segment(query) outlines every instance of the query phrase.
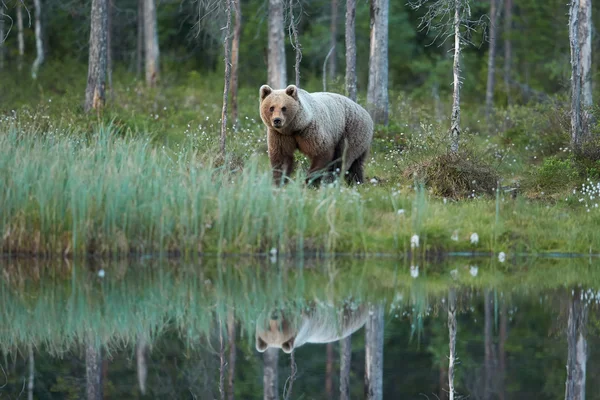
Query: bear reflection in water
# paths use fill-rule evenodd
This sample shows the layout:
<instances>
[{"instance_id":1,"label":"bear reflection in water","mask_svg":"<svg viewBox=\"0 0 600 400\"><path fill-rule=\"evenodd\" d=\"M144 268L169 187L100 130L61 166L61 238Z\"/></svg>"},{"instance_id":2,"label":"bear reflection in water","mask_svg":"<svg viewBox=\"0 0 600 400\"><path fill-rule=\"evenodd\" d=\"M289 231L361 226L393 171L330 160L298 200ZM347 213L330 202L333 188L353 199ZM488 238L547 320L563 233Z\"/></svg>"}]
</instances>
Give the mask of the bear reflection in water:
<instances>
[{"instance_id":1,"label":"bear reflection in water","mask_svg":"<svg viewBox=\"0 0 600 400\"><path fill-rule=\"evenodd\" d=\"M316 305L302 309L273 309L267 319L265 314L258 319L256 327L256 349L262 353L270 347L280 348L286 353L290 353L295 349L307 343L327 343L340 340L350 335L361 328L366 322L368 315L368 307L361 305L346 304L343 308L337 309L332 306Z\"/></svg>"}]
</instances>

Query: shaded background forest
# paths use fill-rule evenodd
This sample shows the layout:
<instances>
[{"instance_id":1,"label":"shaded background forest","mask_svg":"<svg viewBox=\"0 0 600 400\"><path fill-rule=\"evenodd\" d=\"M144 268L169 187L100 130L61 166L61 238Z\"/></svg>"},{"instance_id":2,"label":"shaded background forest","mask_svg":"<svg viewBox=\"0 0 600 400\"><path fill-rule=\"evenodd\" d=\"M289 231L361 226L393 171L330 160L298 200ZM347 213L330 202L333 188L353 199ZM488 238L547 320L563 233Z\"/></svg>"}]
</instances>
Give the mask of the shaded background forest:
<instances>
[{"instance_id":1,"label":"shaded background forest","mask_svg":"<svg viewBox=\"0 0 600 400\"><path fill-rule=\"evenodd\" d=\"M570 75L567 6L562 1L520 0L504 0L512 3L512 25L506 26L504 3L500 8L495 104L502 106L507 104L504 75L508 72L511 97L516 103L568 92ZM162 85L175 83L191 74L199 74L202 79L222 81L223 55L222 41L223 13L217 2L195 1L160 1L156 4ZM433 88L438 87L442 95L451 92L451 40L435 39L435 33L420 29L419 24L425 10L413 10L405 0L390 2L389 32L389 87L391 91L409 93L426 102L431 102ZM50 84L34 87L39 91L60 93L71 84L84 84L88 53L90 1L50 1L42 1L46 58L46 62L40 71L40 80ZM330 48L332 1L310 0L297 5L297 13L301 10L298 26L302 48L301 76L304 86L311 90L321 90L322 64ZM242 31L239 53L241 87L257 88L267 80L267 2L263 0L241 1L242 15ZM111 1L110 12L110 51L114 73L127 79L142 75L137 47L138 1ZM485 98L488 44L487 27L485 23L476 27L466 38L473 43L463 49L463 100L477 104ZM3 94L2 108L14 106L16 100L31 101L32 91L26 89L31 83L26 74L15 74L18 57L16 14L16 1L6 3L4 21L6 40L4 44L3 81L17 80L22 91ZM368 69L369 37L369 5L367 1L358 1L356 7L357 72L359 93L366 91ZM332 57L337 65L328 78L330 89L343 92L344 52L344 2L338 2L336 41L338 45ZM27 9L24 13L25 62L28 67L35 57L35 44L31 6L25 2ZM471 1L472 20L483 20L489 24L490 1ZM292 84L294 53L290 40L286 36L286 49L288 80ZM505 71L505 48L511 48L510 71ZM594 36L593 49L598 49L598 37Z\"/></svg>"}]
</instances>

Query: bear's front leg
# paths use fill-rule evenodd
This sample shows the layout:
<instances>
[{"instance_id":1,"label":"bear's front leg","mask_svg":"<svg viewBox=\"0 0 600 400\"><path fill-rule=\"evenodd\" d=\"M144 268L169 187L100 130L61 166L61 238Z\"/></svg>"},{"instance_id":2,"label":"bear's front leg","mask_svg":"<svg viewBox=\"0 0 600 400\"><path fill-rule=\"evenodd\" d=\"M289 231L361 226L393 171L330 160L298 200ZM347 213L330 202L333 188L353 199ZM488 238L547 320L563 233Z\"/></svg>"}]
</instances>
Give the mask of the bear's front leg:
<instances>
[{"instance_id":1,"label":"bear's front leg","mask_svg":"<svg viewBox=\"0 0 600 400\"><path fill-rule=\"evenodd\" d=\"M334 152L333 150L322 153L312 158L310 167L308 171L308 176L306 180L307 183L312 183L316 185L319 185L323 176L327 171L326 169L333 160Z\"/></svg>"},{"instance_id":2,"label":"bear's front leg","mask_svg":"<svg viewBox=\"0 0 600 400\"><path fill-rule=\"evenodd\" d=\"M294 153L297 146L296 142L292 136L283 136L276 132L268 131L268 140L269 158L273 173L274 182L278 187L283 183L282 180L284 176L289 178L293 173L295 166Z\"/></svg>"}]
</instances>

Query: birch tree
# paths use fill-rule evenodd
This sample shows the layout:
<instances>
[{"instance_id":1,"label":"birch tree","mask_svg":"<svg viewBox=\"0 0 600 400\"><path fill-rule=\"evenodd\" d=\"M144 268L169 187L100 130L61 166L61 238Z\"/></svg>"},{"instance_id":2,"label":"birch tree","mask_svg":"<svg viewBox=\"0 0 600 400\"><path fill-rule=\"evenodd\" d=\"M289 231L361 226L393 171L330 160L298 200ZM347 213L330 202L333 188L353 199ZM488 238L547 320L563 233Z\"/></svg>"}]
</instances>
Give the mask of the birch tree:
<instances>
[{"instance_id":1,"label":"birch tree","mask_svg":"<svg viewBox=\"0 0 600 400\"><path fill-rule=\"evenodd\" d=\"M493 107L495 82L495 75L496 51L498 16L499 16L498 7L498 0L490 0L490 12L489 43L488 62L487 81L486 92L485 109L486 119L489 120Z\"/></svg>"},{"instance_id":2,"label":"birch tree","mask_svg":"<svg viewBox=\"0 0 600 400\"><path fill-rule=\"evenodd\" d=\"M267 348L263 355L263 400L278 400L279 397L278 392L278 369L279 349L275 348Z\"/></svg>"},{"instance_id":3,"label":"birch tree","mask_svg":"<svg viewBox=\"0 0 600 400\"><path fill-rule=\"evenodd\" d=\"M331 0L331 11L330 34L330 48L332 48L332 54L329 60L329 75L333 80L337 73L337 59L336 54L337 32L338 8L338 0Z\"/></svg>"},{"instance_id":4,"label":"birch tree","mask_svg":"<svg viewBox=\"0 0 600 400\"><path fill-rule=\"evenodd\" d=\"M0 3L0 69L4 69L5 59L5 18L4 3Z\"/></svg>"},{"instance_id":5,"label":"birch tree","mask_svg":"<svg viewBox=\"0 0 600 400\"><path fill-rule=\"evenodd\" d=\"M233 311L229 311L227 323L229 355L228 360L228 374L227 397L228 400L234 400L234 384L235 380L236 360L236 324ZM235 7L239 7L239 0L234 0Z\"/></svg>"},{"instance_id":6,"label":"birch tree","mask_svg":"<svg viewBox=\"0 0 600 400\"><path fill-rule=\"evenodd\" d=\"M449 400L454 400L455 396L454 381L456 358L456 339L457 329L456 306L456 289L450 287L448 297L448 320L449 342L449 350L448 381L448 394Z\"/></svg>"},{"instance_id":7,"label":"birch tree","mask_svg":"<svg viewBox=\"0 0 600 400\"><path fill-rule=\"evenodd\" d=\"M17 17L17 28L18 50L18 56L19 54L18 63L18 70L20 71L22 70L25 47L24 41L23 24L22 5L21 1L18 1L17 4L16 19Z\"/></svg>"},{"instance_id":8,"label":"birch tree","mask_svg":"<svg viewBox=\"0 0 600 400\"><path fill-rule=\"evenodd\" d=\"M144 61L143 57L144 53L144 4L145 0L138 0L137 23L137 37L136 60L136 70L138 78L141 77L142 72L142 68Z\"/></svg>"},{"instance_id":9,"label":"birch tree","mask_svg":"<svg viewBox=\"0 0 600 400\"><path fill-rule=\"evenodd\" d=\"M269 0L269 8L268 27L269 31L268 40L268 85L275 89L282 89L286 87L287 78L286 73L285 45L284 28L284 5L283 0Z\"/></svg>"},{"instance_id":10,"label":"birch tree","mask_svg":"<svg viewBox=\"0 0 600 400\"><path fill-rule=\"evenodd\" d=\"M367 99L368 108L372 118L376 124L388 125L388 31L389 9L389 0L371 0L370 5L370 42L369 73Z\"/></svg>"},{"instance_id":11,"label":"birch tree","mask_svg":"<svg viewBox=\"0 0 600 400\"><path fill-rule=\"evenodd\" d=\"M42 9L41 0L34 0L34 19L36 51L36 58L33 63L32 68L32 77L34 80L37 79L39 69L45 59L43 38L42 35Z\"/></svg>"},{"instance_id":12,"label":"birch tree","mask_svg":"<svg viewBox=\"0 0 600 400\"><path fill-rule=\"evenodd\" d=\"M450 132L450 152L457 153L459 149L459 140L461 132L460 123L460 99L461 79L460 60L462 47L464 38L461 32L461 26L465 26L468 29L472 29L480 23L479 21L470 21L471 13L469 0L416 0L408 3L416 9L427 5L427 10L420 24L421 29L432 30L436 32L436 39L440 37L446 38L452 37L454 42L453 55L453 91Z\"/></svg>"},{"instance_id":13,"label":"birch tree","mask_svg":"<svg viewBox=\"0 0 600 400\"><path fill-rule=\"evenodd\" d=\"M238 79L239 71L238 73L239 61L239 49L241 36L242 22L241 0L234 0L233 3L235 17L234 20L234 25L231 49L231 78L230 82L231 100L231 118L234 125L237 126L238 120Z\"/></svg>"},{"instance_id":14,"label":"birch tree","mask_svg":"<svg viewBox=\"0 0 600 400\"><path fill-rule=\"evenodd\" d=\"M350 400L350 378L351 356L351 334L345 338L340 340L340 400Z\"/></svg>"},{"instance_id":15,"label":"birch tree","mask_svg":"<svg viewBox=\"0 0 600 400\"><path fill-rule=\"evenodd\" d=\"M93 109L98 110L103 108L105 101L105 89L107 69L107 37L108 15L108 0L92 0L90 40L88 68L88 76L85 97L85 111L88 112Z\"/></svg>"},{"instance_id":16,"label":"birch tree","mask_svg":"<svg viewBox=\"0 0 600 400\"><path fill-rule=\"evenodd\" d=\"M236 2L241 0L226 0L225 4L226 20L224 30L224 37L223 41L224 51L224 81L223 98L221 120L221 129L220 146L221 156L225 158L225 153L227 121L228 97L231 72L231 22L232 2Z\"/></svg>"},{"instance_id":17,"label":"birch tree","mask_svg":"<svg viewBox=\"0 0 600 400\"><path fill-rule=\"evenodd\" d=\"M159 49L157 25L156 14L156 7L155 0L145 0L143 8L144 16L144 32L145 54L145 74L147 87L155 87L159 79Z\"/></svg>"},{"instance_id":18,"label":"birch tree","mask_svg":"<svg viewBox=\"0 0 600 400\"><path fill-rule=\"evenodd\" d=\"M357 98L357 88L356 65L356 50L355 27L356 0L347 0L346 3L345 28L346 58L346 66L345 79L346 95L351 99L356 102Z\"/></svg>"},{"instance_id":19,"label":"birch tree","mask_svg":"<svg viewBox=\"0 0 600 400\"><path fill-rule=\"evenodd\" d=\"M587 352L586 326L587 322L587 305L584 300L580 289L575 289L569 300L569 312L567 332L568 353L566 386L565 393L565 400L585 400L585 392Z\"/></svg>"},{"instance_id":20,"label":"birch tree","mask_svg":"<svg viewBox=\"0 0 600 400\"><path fill-rule=\"evenodd\" d=\"M571 146L575 151L579 151L583 140L588 131L589 109L592 105L592 82L591 78L592 46L591 40L592 30L591 16L592 12L591 0L572 0L570 5L569 18L569 30L571 62Z\"/></svg>"},{"instance_id":21,"label":"birch tree","mask_svg":"<svg viewBox=\"0 0 600 400\"><path fill-rule=\"evenodd\" d=\"M300 88L300 64L302 57L302 49L299 41L298 34L298 21L295 16L294 9L294 0L289 0L289 6L288 4L289 14L289 24L290 38L292 45L295 51L295 63L294 67L295 75L295 85Z\"/></svg>"},{"instance_id":22,"label":"birch tree","mask_svg":"<svg viewBox=\"0 0 600 400\"><path fill-rule=\"evenodd\" d=\"M86 378L86 390L87 400L100 400L103 398L102 391L102 384L101 363L102 361L100 348L93 342L93 339L88 339L88 343L86 343L85 348Z\"/></svg>"},{"instance_id":23,"label":"birch tree","mask_svg":"<svg viewBox=\"0 0 600 400\"><path fill-rule=\"evenodd\" d=\"M144 334L139 334L136 345L136 352L137 374L139 388L142 395L146 393L148 371L147 358L149 350L149 346Z\"/></svg>"},{"instance_id":24,"label":"birch tree","mask_svg":"<svg viewBox=\"0 0 600 400\"><path fill-rule=\"evenodd\" d=\"M329 399L333 394L333 364L334 360L333 343L326 343L326 360L325 383L325 393Z\"/></svg>"},{"instance_id":25,"label":"birch tree","mask_svg":"<svg viewBox=\"0 0 600 400\"><path fill-rule=\"evenodd\" d=\"M512 59L512 41L511 37L512 31L512 16L513 0L504 0L504 70L503 72L505 89L507 98L507 103L511 105L510 88L511 79Z\"/></svg>"},{"instance_id":26,"label":"birch tree","mask_svg":"<svg viewBox=\"0 0 600 400\"><path fill-rule=\"evenodd\" d=\"M369 316L366 322L365 333L365 398L369 400L381 400L383 397L383 344L384 322L384 311L382 305L374 305L369 313Z\"/></svg>"}]
</instances>

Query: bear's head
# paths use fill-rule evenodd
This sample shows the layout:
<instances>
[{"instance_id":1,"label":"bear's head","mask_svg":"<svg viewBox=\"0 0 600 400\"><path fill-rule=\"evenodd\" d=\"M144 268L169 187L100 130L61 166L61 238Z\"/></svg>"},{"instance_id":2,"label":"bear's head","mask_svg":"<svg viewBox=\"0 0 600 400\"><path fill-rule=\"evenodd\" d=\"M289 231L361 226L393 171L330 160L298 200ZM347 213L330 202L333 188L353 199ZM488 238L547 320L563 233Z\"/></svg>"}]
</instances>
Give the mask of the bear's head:
<instances>
[{"instance_id":1,"label":"bear's head","mask_svg":"<svg viewBox=\"0 0 600 400\"><path fill-rule=\"evenodd\" d=\"M298 88L294 85L289 85L286 89L278 90L274 90L266 84L260 87L260 116L265 125L283 134L289 133L300 107Z\"/></svg>"},{"instance_id":2,"label":"bear's head","mask_svg":"<svg viewBox=\"0 0 600 400\"><path fill-rule=\"evenodd\" d=\"M294 344L297 332L294 322L287 319L280 310L274 310L271 314L269 319L262 323L257 323L255 338L257 351L262 352L266 351L268 347L280 348L287 354L291 353L294 348Z\"/></svg>"}]
</instances>

